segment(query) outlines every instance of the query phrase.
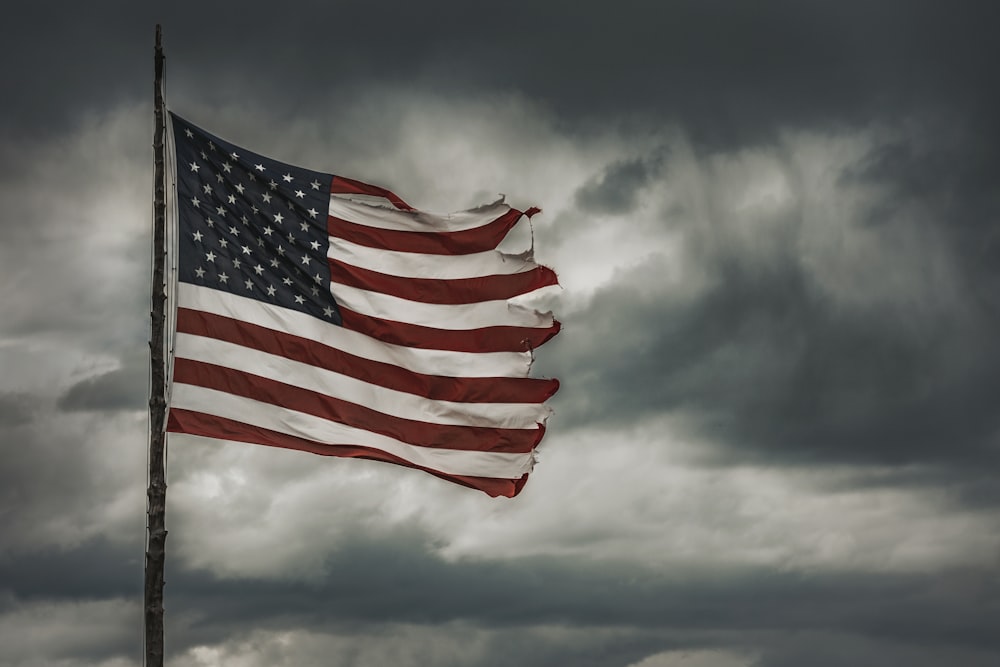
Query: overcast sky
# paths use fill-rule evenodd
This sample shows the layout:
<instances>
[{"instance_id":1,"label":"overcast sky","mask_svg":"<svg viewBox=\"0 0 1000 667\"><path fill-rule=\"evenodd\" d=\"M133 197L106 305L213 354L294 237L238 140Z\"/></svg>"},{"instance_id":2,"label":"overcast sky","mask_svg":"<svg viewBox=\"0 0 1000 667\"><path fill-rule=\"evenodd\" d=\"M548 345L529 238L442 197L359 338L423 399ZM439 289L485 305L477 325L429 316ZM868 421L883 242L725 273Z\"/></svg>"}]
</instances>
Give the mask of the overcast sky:
<instances>
[{"instance_id":1,"label":"overcast sky","mask_svg":"<svg viewBox=\"0 0 1000 667\"><path fill-rule=\"evenodd\" d=\"M388 186L417 208L461 210L506 195L511 205L544 209L534 220L535 255L558 272L564 289L550 301L564 331L539 352L534 373L562 381L536 470L519 498L496 499L396 466L248 446L170 448L165 639L170 667L383 666L838 667L1000 665L1000 486L1000 161L999 12L994 2L854 1L518 2L247 2L171 2L156 10L134 2L21 4L0 22L0 286L0 666L120 667L141 663L154 25L163 23L169 107L219 136L275 159Z\"/></svg>"}]
</instances>

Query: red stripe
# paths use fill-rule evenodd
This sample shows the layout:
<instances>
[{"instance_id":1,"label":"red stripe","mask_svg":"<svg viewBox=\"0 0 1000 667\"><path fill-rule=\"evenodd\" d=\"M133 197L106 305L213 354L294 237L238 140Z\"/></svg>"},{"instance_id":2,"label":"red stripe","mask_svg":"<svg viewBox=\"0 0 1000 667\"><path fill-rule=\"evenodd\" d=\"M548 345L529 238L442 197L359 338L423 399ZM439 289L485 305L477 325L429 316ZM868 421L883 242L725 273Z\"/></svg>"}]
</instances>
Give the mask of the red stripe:
<instances>
[{"instance_id":1,"label":"red stripe","mask_svg":"<svg viewBox=\"0 0 1000 667\"><path fill-rule=\"evenodd\" d=\"M417 446L459 450L522 453L530 452L541 439L545 429L511 429L435 424L388 415L371 408L260 376L204 362L178 358L175 362L173 377L174 382L204 387L293 410L386 436Z\"/></svg>"},{"instance_id":2,"label":"red stripe","mask_svg":"<svg viewBox=\"0 0 1000 667\"><path fill-rule=\"evenodd\" d=\"M330 235L361 245L379 249L417 253L447 255L461 255L482 252L495 249L503 240L522 215L522 211L511 209L490 223L475 228L452 232L427 232L391 230L355 223L328 215L328 231Z\"/></svg>"},{"instance_id":3,"label":"red stripe","mask_svg":"<svg viewBox=\"0 0 1000 667\"><path fill-rule=\"evenodd\" d=\"M496 300L506 300L546 286L559 284L556 275L549 267L539 266L526 272L461 279L430 279L393 276L336 261L329 260L331 280L335 283L391 295L413 301L437 304L465 304Z\"/></svg>"},{"instance_id":4,"label":"red stripe","mask_svg":"<svg viewBox=\"0 0 1000 667\"><path fill-rule=\"evenodd\" d=\"M540 346L559 332L561 324L555 320L552 326L545 328L497 326L466 330L445 330L358 314L341 306L340 310L343 326L388 343L410 347L479 353L494 352L519 352L532 350Z\"/></svg>"},{"instance_id":5,"label":"red stripe","mask_svg":"<svg viewBox=\"0 0 1000 667\"><path fill-rule=\"evenodd\" d=\"M476 403L543 403L558 390L559 382L554 379L520 378L455 378L422 374L387 363L362 358L312 340L214 314L185 308L177 308L177 331L221 340L333 371L376 385L437 400Z\"/></svg>"},{"instance_id":6,"label":"red stripe","mask_svg":"<svg viewBox=\"0 0 1000 667\"><path fill-rule=\"evenodd\" d=\"M413 210L413 208L404 201L396 194L384 188L365 183L357 180L339 176L333 176L331 184L330 192L334 194L359 194L383 197L392 203L396 208L404 210Z\"/></svg>"},{"instance_id":7,"label":"red stripe","mask_svg":"<svg viewBox=\"0 0 1000 667\"><path fill-rule=\"evenodd\" d=\"M319 455L367 459L395 464L424 471L451 482L483 491L492 496L515 497L527 481L527 473L518 479L505 479L452 475L415 465L383 451L354 445L328 445L215 416L187 410L170 409L167 431L177 433L185 433L198 436L311 452Z\"/></svg>"}]
</instances>

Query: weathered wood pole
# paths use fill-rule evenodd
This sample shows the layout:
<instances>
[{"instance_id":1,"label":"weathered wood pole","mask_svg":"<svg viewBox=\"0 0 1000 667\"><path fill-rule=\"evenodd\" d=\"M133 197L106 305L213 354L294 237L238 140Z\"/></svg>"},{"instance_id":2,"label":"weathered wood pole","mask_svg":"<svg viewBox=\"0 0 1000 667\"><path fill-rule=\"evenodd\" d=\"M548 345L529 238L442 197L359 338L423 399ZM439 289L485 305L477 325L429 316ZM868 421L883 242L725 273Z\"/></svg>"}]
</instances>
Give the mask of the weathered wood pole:
<instances>
[{"instance_id":1,"label":"weathered wood pole","mask_svg":"<svg viewBox=\"0 0 1000 667\"><path fill-rule=\"evenodd\" d=\"M154 128L153 263L151 297L151 328L150 351L151 368L149 464L147 499L147 533L144 580L144 632L145 666L150 667L162 667L164 658L163 599L166 531L165 526L166 492L165 467L165 436L166 382L164 340L166 295L165 290L165 225L166 221L164 147L165 120L163 90L164 59L161 42L161 27L157 24L155 37Z\"/></svg>"}]
</instances>

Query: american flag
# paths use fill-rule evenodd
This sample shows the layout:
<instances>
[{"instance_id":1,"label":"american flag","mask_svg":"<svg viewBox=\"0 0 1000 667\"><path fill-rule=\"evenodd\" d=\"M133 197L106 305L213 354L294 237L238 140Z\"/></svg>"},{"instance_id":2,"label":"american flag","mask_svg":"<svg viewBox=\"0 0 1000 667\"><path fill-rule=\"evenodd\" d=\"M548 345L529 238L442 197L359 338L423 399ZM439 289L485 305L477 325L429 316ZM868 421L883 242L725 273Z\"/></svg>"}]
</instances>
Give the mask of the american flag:
<instances>
[{"instance_id":1,"label":"american flag","mask_svg":"<svg viewBox=\"0 0 1000 667\"><path fill-rule=\"evenodd\" d=\"M532 261L531 253L507 254L496 249L515 224L537 209L522 212L499 201L472 210L441 216L415 210L392 192L354 180L288 165L233 145L172 114L176 195L176 321L172 340L173 362L167 430L177 438L252 443L342 457L368 458L416 468L492 495L515 496L527 481L550 409L544 402L558 390L558 380L528 377L534 350L560 331L552 316L510 301L558 282L553 271Z\"/></svg>"}]
</instances>

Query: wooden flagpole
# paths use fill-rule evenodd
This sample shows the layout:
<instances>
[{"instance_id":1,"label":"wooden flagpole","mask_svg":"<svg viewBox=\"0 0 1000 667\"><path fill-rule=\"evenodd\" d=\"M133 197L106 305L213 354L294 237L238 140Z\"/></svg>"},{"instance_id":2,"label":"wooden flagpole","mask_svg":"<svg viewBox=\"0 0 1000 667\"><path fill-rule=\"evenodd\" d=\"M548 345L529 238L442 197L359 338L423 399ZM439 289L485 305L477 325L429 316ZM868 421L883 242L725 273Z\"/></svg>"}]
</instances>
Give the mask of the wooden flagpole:
<instances>
[{"instance_id":1,"label":"wooden flagpole","mask_svg":"<svg viewBox=\"0 0 1000 667\"><path fill-rule=\"evenodd\" d=\"M165 527L166 491L165 468L165 434L166 382L164 338L166 294L165 289L165 229L166 217L164 151L164 132L165 128L163 88L164 57L161 42L161 27L158 23L155 34L154 141L153 269L151 295L151 333L150 346L151 372L149 470L147 496L147 534L144 579L144 664L148 667L162 667L164 658L163 597L166 531Z\"/></svg>"}]
</instances>

